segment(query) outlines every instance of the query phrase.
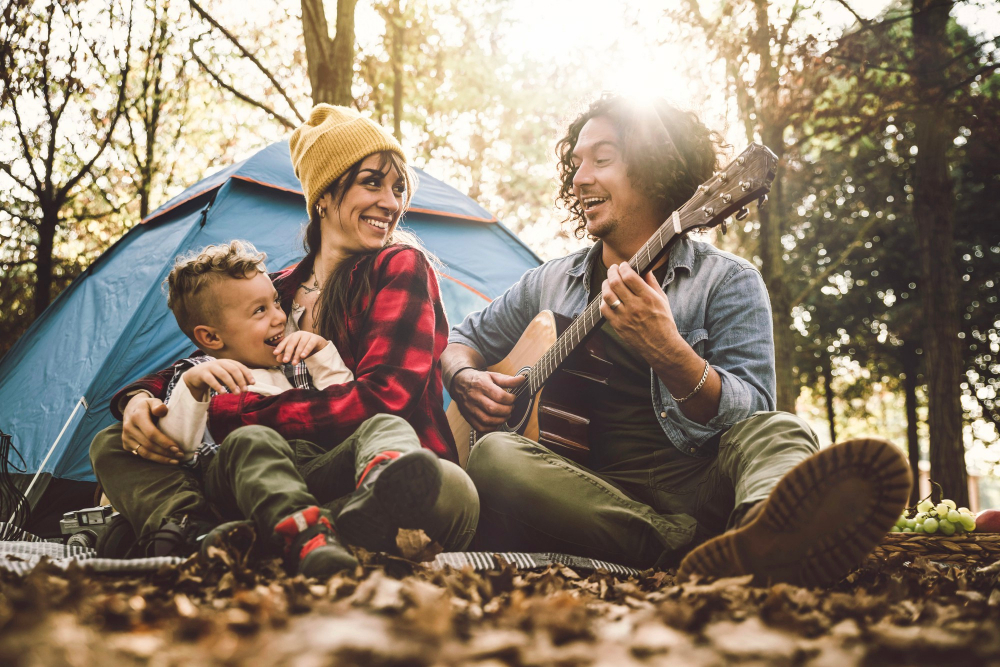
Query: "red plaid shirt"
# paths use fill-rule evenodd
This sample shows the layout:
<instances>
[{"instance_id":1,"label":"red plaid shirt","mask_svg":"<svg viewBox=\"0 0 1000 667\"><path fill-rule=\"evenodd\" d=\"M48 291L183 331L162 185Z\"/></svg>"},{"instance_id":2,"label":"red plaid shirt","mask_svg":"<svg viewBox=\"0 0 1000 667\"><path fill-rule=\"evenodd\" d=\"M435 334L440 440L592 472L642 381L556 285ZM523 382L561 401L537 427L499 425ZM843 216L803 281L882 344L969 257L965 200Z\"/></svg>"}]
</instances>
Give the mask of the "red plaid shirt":
<instances>
[{"instance_id":1,"label":"red plaid shirt","mask_svg":"<svg viewBox=\"0 0 1000 667\"><path fill-rule=\"evenodd\" d=\"M272 427L288 439L303 439L333 447L348 437L367 419L379 413L395 414L407 420L416 432L423 446L443 458L457 462L456 448L443 408L440 356L447 344L448 326L436 274L423 253L408 247L393 247L380 252L372 266L373 292L357 312L347 314L348 341L334 341L346 365L353 371L356 380L321 390L292 389L271 397L250 392L217 395L210 401L209 430L219 441L240 426L258 424ZM121 420L120 401L129 391L144 390L161 399L174 372L172 367L143 378L122 389L111 402L113 416ZM285 311L289 313L295 292L312 269L300 263L271 276Z\"/></svg>"}]
</instances>

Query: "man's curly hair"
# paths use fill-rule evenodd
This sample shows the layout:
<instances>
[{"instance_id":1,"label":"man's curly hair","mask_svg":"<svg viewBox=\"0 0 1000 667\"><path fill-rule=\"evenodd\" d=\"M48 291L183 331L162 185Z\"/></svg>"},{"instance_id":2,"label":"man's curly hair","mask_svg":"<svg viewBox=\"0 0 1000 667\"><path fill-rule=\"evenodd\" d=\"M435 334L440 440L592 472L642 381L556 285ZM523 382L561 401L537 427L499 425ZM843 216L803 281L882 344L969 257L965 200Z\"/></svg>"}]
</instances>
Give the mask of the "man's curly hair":
<instances>
[{"instance_id":1,"label":"man's curly hair","mask_svg":"<svg viewBox=\"0 0 1000 667\"><path fill-rule=\"evenodd\" d=\"M694 113L682 111L661 98L648 103L638 103L622 95L604 94L571 123L567 133L557 144L558 170L561 182L557 202L569 211L568 221L576 221L575 236L582 239L586 234L586 221L581 203L574 194L573 179L577 170L573 163L572 154L584 125L594 117L607 117L617 129L622 145L622 156L627 168L627 174L631 185L656 202L663 219L693 196L699 185L709 179L718 168L717 150L723 145L720 137L700 122Z\"/></svg>"},{"instance_id":2,"label":"man's curly hair","mask_svg":"<svg viewBox=\"0 0 1000 667\"><path fill-rule=\"evenodd\" d=\"M193 340L193 331L196 326L206 323L208 315L213 309L204 304L204 291L207 286L225 277L238 279L251 278L258 273L266 273L266 254L258 251L249 241L234 240L227 244L210 245L199 251L179 256L165 281L168 293L168 305L183 332Z\"/></svg>"}]
</instances>

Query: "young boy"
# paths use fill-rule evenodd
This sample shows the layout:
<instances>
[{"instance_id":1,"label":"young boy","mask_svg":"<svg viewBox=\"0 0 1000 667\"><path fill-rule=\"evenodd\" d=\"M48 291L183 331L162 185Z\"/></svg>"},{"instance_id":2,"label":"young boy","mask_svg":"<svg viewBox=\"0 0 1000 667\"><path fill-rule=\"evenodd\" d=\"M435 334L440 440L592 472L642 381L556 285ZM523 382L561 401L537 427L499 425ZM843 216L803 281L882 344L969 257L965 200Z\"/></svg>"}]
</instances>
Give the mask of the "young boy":
<instances>
[{"instance_id":1,"label":"young boy","mask_svg":"<svg viewBox=\"0 0 1000 667\"><path fill-rule=\"evenodd\" d=\"M273 431L273 438L246 440L255 444L242 446L238 438L228 438L225 446L216 445L206 427L211 393L252 391L272 396L294 387L284 373L292 372L297 386L304 386L300 361L304 360L314 389L354 380L333 344L316 334L300 331L285 335L286 316L263 264L265 257L249 243L237 240L225 245L209 246L196 255L178 259L168 278L168 304L183 332L208 356L189 359L191 365L168 390L168 413L160 421L160 428L189 454L188 463L198 469L205 496L228 514L241 514L254 523L259 535L275 537L284 542L289 564L297 571L310 577L327 577L340 570L354 567L358 563L340 542L296 468L292 452L286 441ZM217 542L233 525L225 523L206 535L204 546Z\"/></svg>"},{"instance_id":2,"label":"young boy","mask_svg":"<svg viewBox=\"0 0 1000 667\"><path fill-rule=\"evenodd\" d=\"M179 444L190 460L205 450L209 400L213 391L239 393L246 390L265 395L276 395L294 387L286 375L286 368L298 373L300 360L304 361L312 387L321 390L329 386L353 381L354 377L331 342L314 333L299 330L285 335L286 315L279 305L278 296L264 268L265 256L247 242L234 241L227 245L208 246L197 255L178 260L168 277L168 304L182 330L208 356L190 359L194 365L183 373L170 392L167 415L159 421L161 430ZM209 450L215 442L208 439Z\"/></svg>"}]
</instances>

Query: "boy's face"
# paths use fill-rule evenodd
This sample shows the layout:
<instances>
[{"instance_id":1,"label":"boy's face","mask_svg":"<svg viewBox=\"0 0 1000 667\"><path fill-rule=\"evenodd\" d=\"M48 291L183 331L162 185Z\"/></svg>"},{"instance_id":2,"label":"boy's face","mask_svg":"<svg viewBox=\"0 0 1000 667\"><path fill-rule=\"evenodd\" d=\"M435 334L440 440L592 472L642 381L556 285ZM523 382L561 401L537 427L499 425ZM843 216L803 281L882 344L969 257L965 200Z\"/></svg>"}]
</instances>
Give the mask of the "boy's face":
<instances>
[{"instance_id":1,"label":"boy's face","mask_svg":"<svg viewBox=\"0 0 1000 667\"><path fill-rule=\"evenodd\" d=\"M213 313L215 322L214 329L223 347L209 351L216 357L236 360L250 367L270 367L279 365L273 351L283 337L287 318L280 306L279 297L268 276L263 273L257 273L252 277L240 279L226 277L215 282L210 288L212 292L206 295L206 314Z\"/></svg>"}]
</instances>

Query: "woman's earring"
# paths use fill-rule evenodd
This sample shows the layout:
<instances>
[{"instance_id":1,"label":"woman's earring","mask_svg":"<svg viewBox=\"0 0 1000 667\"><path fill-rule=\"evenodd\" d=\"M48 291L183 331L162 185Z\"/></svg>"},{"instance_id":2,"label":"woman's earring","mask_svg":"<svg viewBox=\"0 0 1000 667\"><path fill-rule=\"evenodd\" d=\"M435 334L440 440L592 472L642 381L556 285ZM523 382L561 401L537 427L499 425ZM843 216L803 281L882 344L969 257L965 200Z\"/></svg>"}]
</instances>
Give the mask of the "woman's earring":
<instances>
[{"instance_id":1,"label":"woman's earring","mask_svg":"<svg viewBox=\"0 0 1000 667\"><path fill-rule=\"evenodd\" d=\"M324 218L326 214L326 208L317 205L316 209L317 213L320 218Z\"/></svg>"}]
</instances>

